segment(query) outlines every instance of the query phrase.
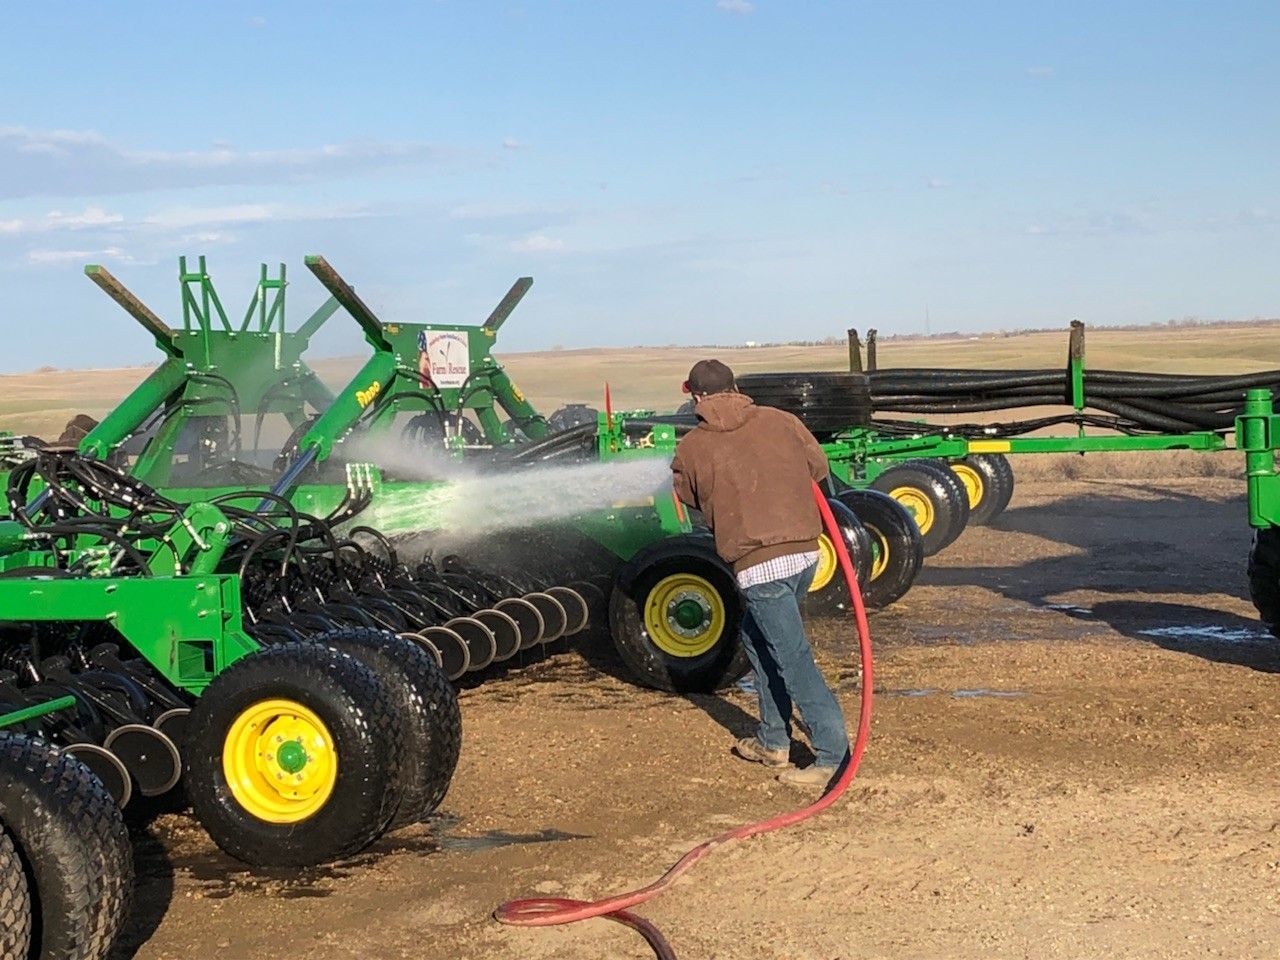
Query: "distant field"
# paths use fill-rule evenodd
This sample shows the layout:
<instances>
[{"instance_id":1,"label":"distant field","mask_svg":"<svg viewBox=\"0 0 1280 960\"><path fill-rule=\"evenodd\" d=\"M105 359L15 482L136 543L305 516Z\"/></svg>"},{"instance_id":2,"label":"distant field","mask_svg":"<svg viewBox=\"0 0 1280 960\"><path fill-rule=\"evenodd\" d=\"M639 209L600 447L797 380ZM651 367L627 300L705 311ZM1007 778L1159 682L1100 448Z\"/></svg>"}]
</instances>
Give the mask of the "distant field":
<instances>
[{"instance_id":1,"label":"distant field","mask_svg":"<svg viewBox=\"0 0 1280 960\"><path fill-rule=\"evenodd\" d=\"M774 370L835 370L847 367L847 354L843 345L806 347L776 346L707 351L694 348L595 349L499 354L514 380L540 409L548 413L566 402L579 401L601 405L605 382L610 384L615 407L670 410L683 401L678 388L693 361L711 352L740 373ZM1184 373L1234 373L1280 367L1280 324L1262 323L1256 325L1118 330L1094 329L1087 332L1087 357L1089 368ZM73 415L83 412L100 417L148 374L148 367L78 371L54 370L0 376L0 429L53 438ZM881 341L878 353L880 367L905 367L1036 368L1066 365L1067 332L975 336L951 339L909 339ZM328 384L340 388L361 364L357 357L314 361L313 366ZM1079 463L1079 458L1025 458L1037 460L1033 473L1048 468L1055 475L1080 475L1079 468L1055 464ZM1191 472L1219 472L1214 459L1182 454ZM1172 461L1160 456L1151 469L1167 470ZM1128 456L1115 467L1137 467L1139 462ZM1105 468L1107 459L1090 457L1089 463Z\"/></svg>"}]
</instances>

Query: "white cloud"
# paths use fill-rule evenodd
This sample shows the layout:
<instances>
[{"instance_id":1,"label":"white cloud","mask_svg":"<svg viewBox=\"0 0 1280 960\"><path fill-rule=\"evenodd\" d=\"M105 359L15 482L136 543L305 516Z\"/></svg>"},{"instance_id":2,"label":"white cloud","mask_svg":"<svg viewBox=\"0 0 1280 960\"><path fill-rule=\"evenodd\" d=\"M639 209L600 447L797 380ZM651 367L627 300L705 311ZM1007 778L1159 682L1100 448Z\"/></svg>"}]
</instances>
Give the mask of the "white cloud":
<instances>
[{"instance_id":1,"label":"white cloud","mask_svg":"<svg viewBox=\"0 0 1280 960\"><path fill-rule=\"evenodd\" d=\"M565 245L563 240L549 237L543 234L533 234L511 243L510 248L513 252L532 253L539 253L560 251L564 249Z\"/></svg>"},{"instance_id":2,"label":"white cloud","mask_svg":"<svg viewBox=\"0 0 1280 960\"><path fill-rule=\"evenodd\" d=\"M328 220L349 219L368 215L370 211L358 206L308 207L294 207L270 203L258 203L207 207L174 207L163 209L144 218L141 222L148 227L163 229L189 229L197 227L211 228L220 226L241 225L269 222Z\"/></svg>"},{"instance_id":3,"label":"white cloud","mask_svg":"<svg viewBox=\"0 0 1280 960\"><path fill-rule=\"evenodd\" d=\"M109 236L142 233L158 234L203 228L206 232L220 227L275 222L292 222L348 219L370 215L366 208L354 206L301 207L270 203L202 207L183 206L165 208L140 218L126 218L123 214L111 212L93 205L76 214L55 210L37 218L0 220L0 235L29 235L65 231L103 231Z\"/></svg>"},{"instance_id":4,"label":"white cloud","mask_svg":"<svg viewBox=\"0 0 1280 960\"><path fill-rule=\"evenodd\" d=\"M268 185L308 181L397 166L419 166L441 161L448 152L439 147L419 142L353 141L302 148L271 150L239 150L222 142L204 150L173 151L137 150L117 144L92 131L42 130L12 126L0 128L0 200L32 196L82 196L223 185Z\"/></svg>"},{"instance_id":5,"label":"white cloud","mask_svg":"<svg viewBox=\"0 0 1280 960\"><path fill-rule=\"evenodd\" d=\"M514 137L506 137L502 142L503 148L509 150L516 150L521 149L526 145L522 142Z\"/></svg>"},{"instance_id":6,"label":"white cloud","mask_svg":"<svg viewBox=\"0 0 1280 960\"><path fill-rule=\"evenodd\" d=\"M747 15L753 12L756 5L748 0L717 0L717 8L723 11L739 15Z\"/></svg>"},{"instance_id":7,"label":"white cloud","mask_svg":"<svg viewBox=\"0 0 1280 960\"><path fill-rule=\"evenodd\" d=\"M28 252L27 256L28 262L34 265L54 265L69 262L82 262L103 259L113 260L122 263L133 263L134 259L121 248L115 246L94 250L81 250L35 249Z\"/></svg>"},{"instance_id":8,"label":"white cloud","mask_svg":"<svg viewBox=\"0 0 1280 960\"><path fill-rule=\"evenodd\" d=\"M1049 78L1054 76L1055 72L1055 68L1044 65L1038 65L1026 68L1025 72L1027 76L1037 78Z\"/></svg>"},{"instance_id":9,"label":"white cloud","mask_svg":"<svg viewBox=\"0 0 1280 960\"><path fill-rule=\"evenodd\" d=\"M12 235L42 233L60 230L73 230L91 228L99 228L123 223L125 218L122 214L107 212L104 208L91 206L78 213L67 213L57 210L51 211L42 217L27 219L15 219L0 221L0 234Z\"/></svg>"},{"instance_id":10,"label":"white cloud","mask_svg":"<svg viewBox=\"0 0 1280 960\"><path fill-rule=\"evenodd\" d=\"M951 185L950 182L940 178L929 178L926 182L927 187L930 189L943 189L947 188Z\"/></svg>"}]
</instances>

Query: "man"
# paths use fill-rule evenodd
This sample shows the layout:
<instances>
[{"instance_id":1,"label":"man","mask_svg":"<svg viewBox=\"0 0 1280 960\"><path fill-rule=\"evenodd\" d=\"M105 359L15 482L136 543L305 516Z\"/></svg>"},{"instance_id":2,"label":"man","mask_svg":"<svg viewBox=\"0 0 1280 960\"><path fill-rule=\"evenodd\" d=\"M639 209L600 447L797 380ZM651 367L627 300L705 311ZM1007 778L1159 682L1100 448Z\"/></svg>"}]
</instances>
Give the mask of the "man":
<instances>
[{"instance_id":1,"label":"man","mask_svg":"<svg viewBox=\"0 0 1280 960\"><path fill-rule=\"evenodd\" d=\"M680 441L672 465L676 494L682 502L700 511L714 534L717 552L733 569L746 604L741 637L754 671L761 719L756 735L737 741L734 750L741 758L782 770L777 779L790 784L826 786L848 756L849 744L842 710L816 665L801 619L799 601L812 584L822 523L812 493L812 482L825 480L829 467L819 444L796 417L777 409L755 406L751 399L737 391L732 370L716 359L696 362L683 388L692 398L699 425ZM804 769L789 766L793 706L798 709L810 733L816 763Z\"/></svg>"}]
</instances>

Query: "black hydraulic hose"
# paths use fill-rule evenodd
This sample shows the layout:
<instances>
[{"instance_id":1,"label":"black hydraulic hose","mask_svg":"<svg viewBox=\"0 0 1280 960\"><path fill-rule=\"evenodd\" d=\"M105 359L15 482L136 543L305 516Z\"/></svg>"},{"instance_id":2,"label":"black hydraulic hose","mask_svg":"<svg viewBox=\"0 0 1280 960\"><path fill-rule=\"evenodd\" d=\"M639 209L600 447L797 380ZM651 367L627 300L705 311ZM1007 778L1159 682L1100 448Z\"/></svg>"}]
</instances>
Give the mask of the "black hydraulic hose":
<instances>
[{"instance_id":1,"label":"black hydraulic hose","mask_svg":"<svg viewBox=\"0 0 1280 960\"><path fill-rule=\"evenodd\" d=\"M1043 406L1062 405L1063 399L1060 394L1046 394L1026 397L944 401L927 403L873 403L876 412L882 411L906 413L941 414L977 412L1032 406Z\"/></svg>"},{"instance_id":2,"label":"black hydraulic hose","mask_svg":"<svg viewBox=\"0 0 1280 960\"><path fill-rule=\"evenodd\" d=\"M1121 401L1136 410L1143 411L1148 416L1176 418L1201 429L1224 430L1233 426L1236 417L1231 413L1208 412L1180 405L1176 406L1155 403L1137 398L1128 398ZM1098 406L1109 401L1103 400L1090 400L1091 404Z\"/></svg>"},{"instance_id":3,"label":"black hydraulic hose","mask_svg":"<svg viewBox=\"0 0 1280 960\"><path fill-rule=\"evenodd\" d=\"M1125 418L1153 430L1179 433L1195 431L1195 425L1183 420L1179 420L1159 413L1143 410L1130 404L1115 400L1103 398L1089 403L1096 408Z\"/></svg>"},{"instance_id":4,"label":"black hydraulic hose","mask_svg":"<svg viewBox=\"0 0 1280 960\"><path fill-rule=\"evenodd\" d=\"M542 459L544 454L561 448L580 446L585 447L594 443L597 430L596 424L583 424L545 438L521 445L506 458L512 462L527 462Z\"/></svg>"}]
</instances>

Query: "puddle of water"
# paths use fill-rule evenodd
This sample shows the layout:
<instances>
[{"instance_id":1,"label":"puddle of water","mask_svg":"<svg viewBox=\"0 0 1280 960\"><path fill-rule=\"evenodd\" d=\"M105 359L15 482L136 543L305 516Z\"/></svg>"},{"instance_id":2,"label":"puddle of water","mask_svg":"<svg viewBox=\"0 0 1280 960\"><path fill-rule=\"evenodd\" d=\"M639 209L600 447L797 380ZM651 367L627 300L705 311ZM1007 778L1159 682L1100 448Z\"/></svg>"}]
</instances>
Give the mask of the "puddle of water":
<instances>
[{"instance_id":1,"label":"puddle of water","mask_svg":"<svg viewBox=\"0 0 1280 960\"><path fill-rule=\"evenodd\" d=\"M585 835L574 834L554 829L545 829L535 833L525 834L515 834L494 830L476 836L458 837L444 837L439 840L438 848L443 851L470 851L494 849L507 846L584 839Z\"/></svg>"},{"instance_id":2,"label":"puddle of water","mask_svg":"<svg viewBox=\"0 0 1280 960\"><path fill-rule=\"evenodd\" d=\"M219 852L184 859L177 869L198 883L203 897L210 899L226 899L243 892L285 899L323 898L334 893L333 881L350 878L389 854L404 853L427 855L450 851L472 852L517 845L587 839L586 835L574 834L549 828L529 833L514 833L498 830L467 836L457 836L450 833L462 822L458 817L442 816L429 823L426 833L385 838L365 853L339 863L298 870L261 868L251 871Z\"/></svg>"},{"instance_id":3,"label":"puddle of water","mask_svg":"<svg viewBox=\"0 0 1280 960\"><path fill-rule=\"evenodd\" d=\"M935 688L907 688L903 689L888 689L875 691L877 696L900 697L916 698L937 694L942 694L957 698L978 698L982 697L1005 698L1016 698L1026 696L1025 691L1011 690L998 690L986 688L960 689L949 691L942 690Z\"/></svg>"},{"instance_id":4,"label":"puddle of water","mask_svg":"<svg viewBox=\"0 0 1280 960\"><path fill-rule=\"evenodd\" d=\"M1251 628L1234 628L1218 625L1179 625L1141 630L1137 632L1141 635L1188 642L1236 644L1243 643L1269 643L1274 642L1269 632Z\"/></svg>"},{"instance_id":5,"label":"puddle of water","mask_svg":"<svg viewBox=\"0 0 1280 960\"><path fill-rule=\"evenodd\" d=\"M1092 610L1071 604L1045 604L1041 609L1050 610L1063 613L1075 617L1092 617Z\"/></svg>"},{"instance_id":6,"label":"puddle of water","mask_svg":"<svg viewBox=\"0 0 1280 960\"><path fill-rule=\"evenodd\" d=\"M940 692L935 688L910 688L908 689L897 689L875 690L876 696L902 697L923 697Z\"/></svg>"},{"instance_id":7,"label":"puddle of water","mask_svg":"<svg viewBox=\"0 0 1280 960\"><path fill-rule=\"evenodd\" d=\"M1014 690L999 690L984 688L977 688L973 689L960 689L951 692L951 696L957 698L976 698L983 697L1006 698L1019 698L1027 695L1024 691Z\"/></svg>"}]
</instances>

